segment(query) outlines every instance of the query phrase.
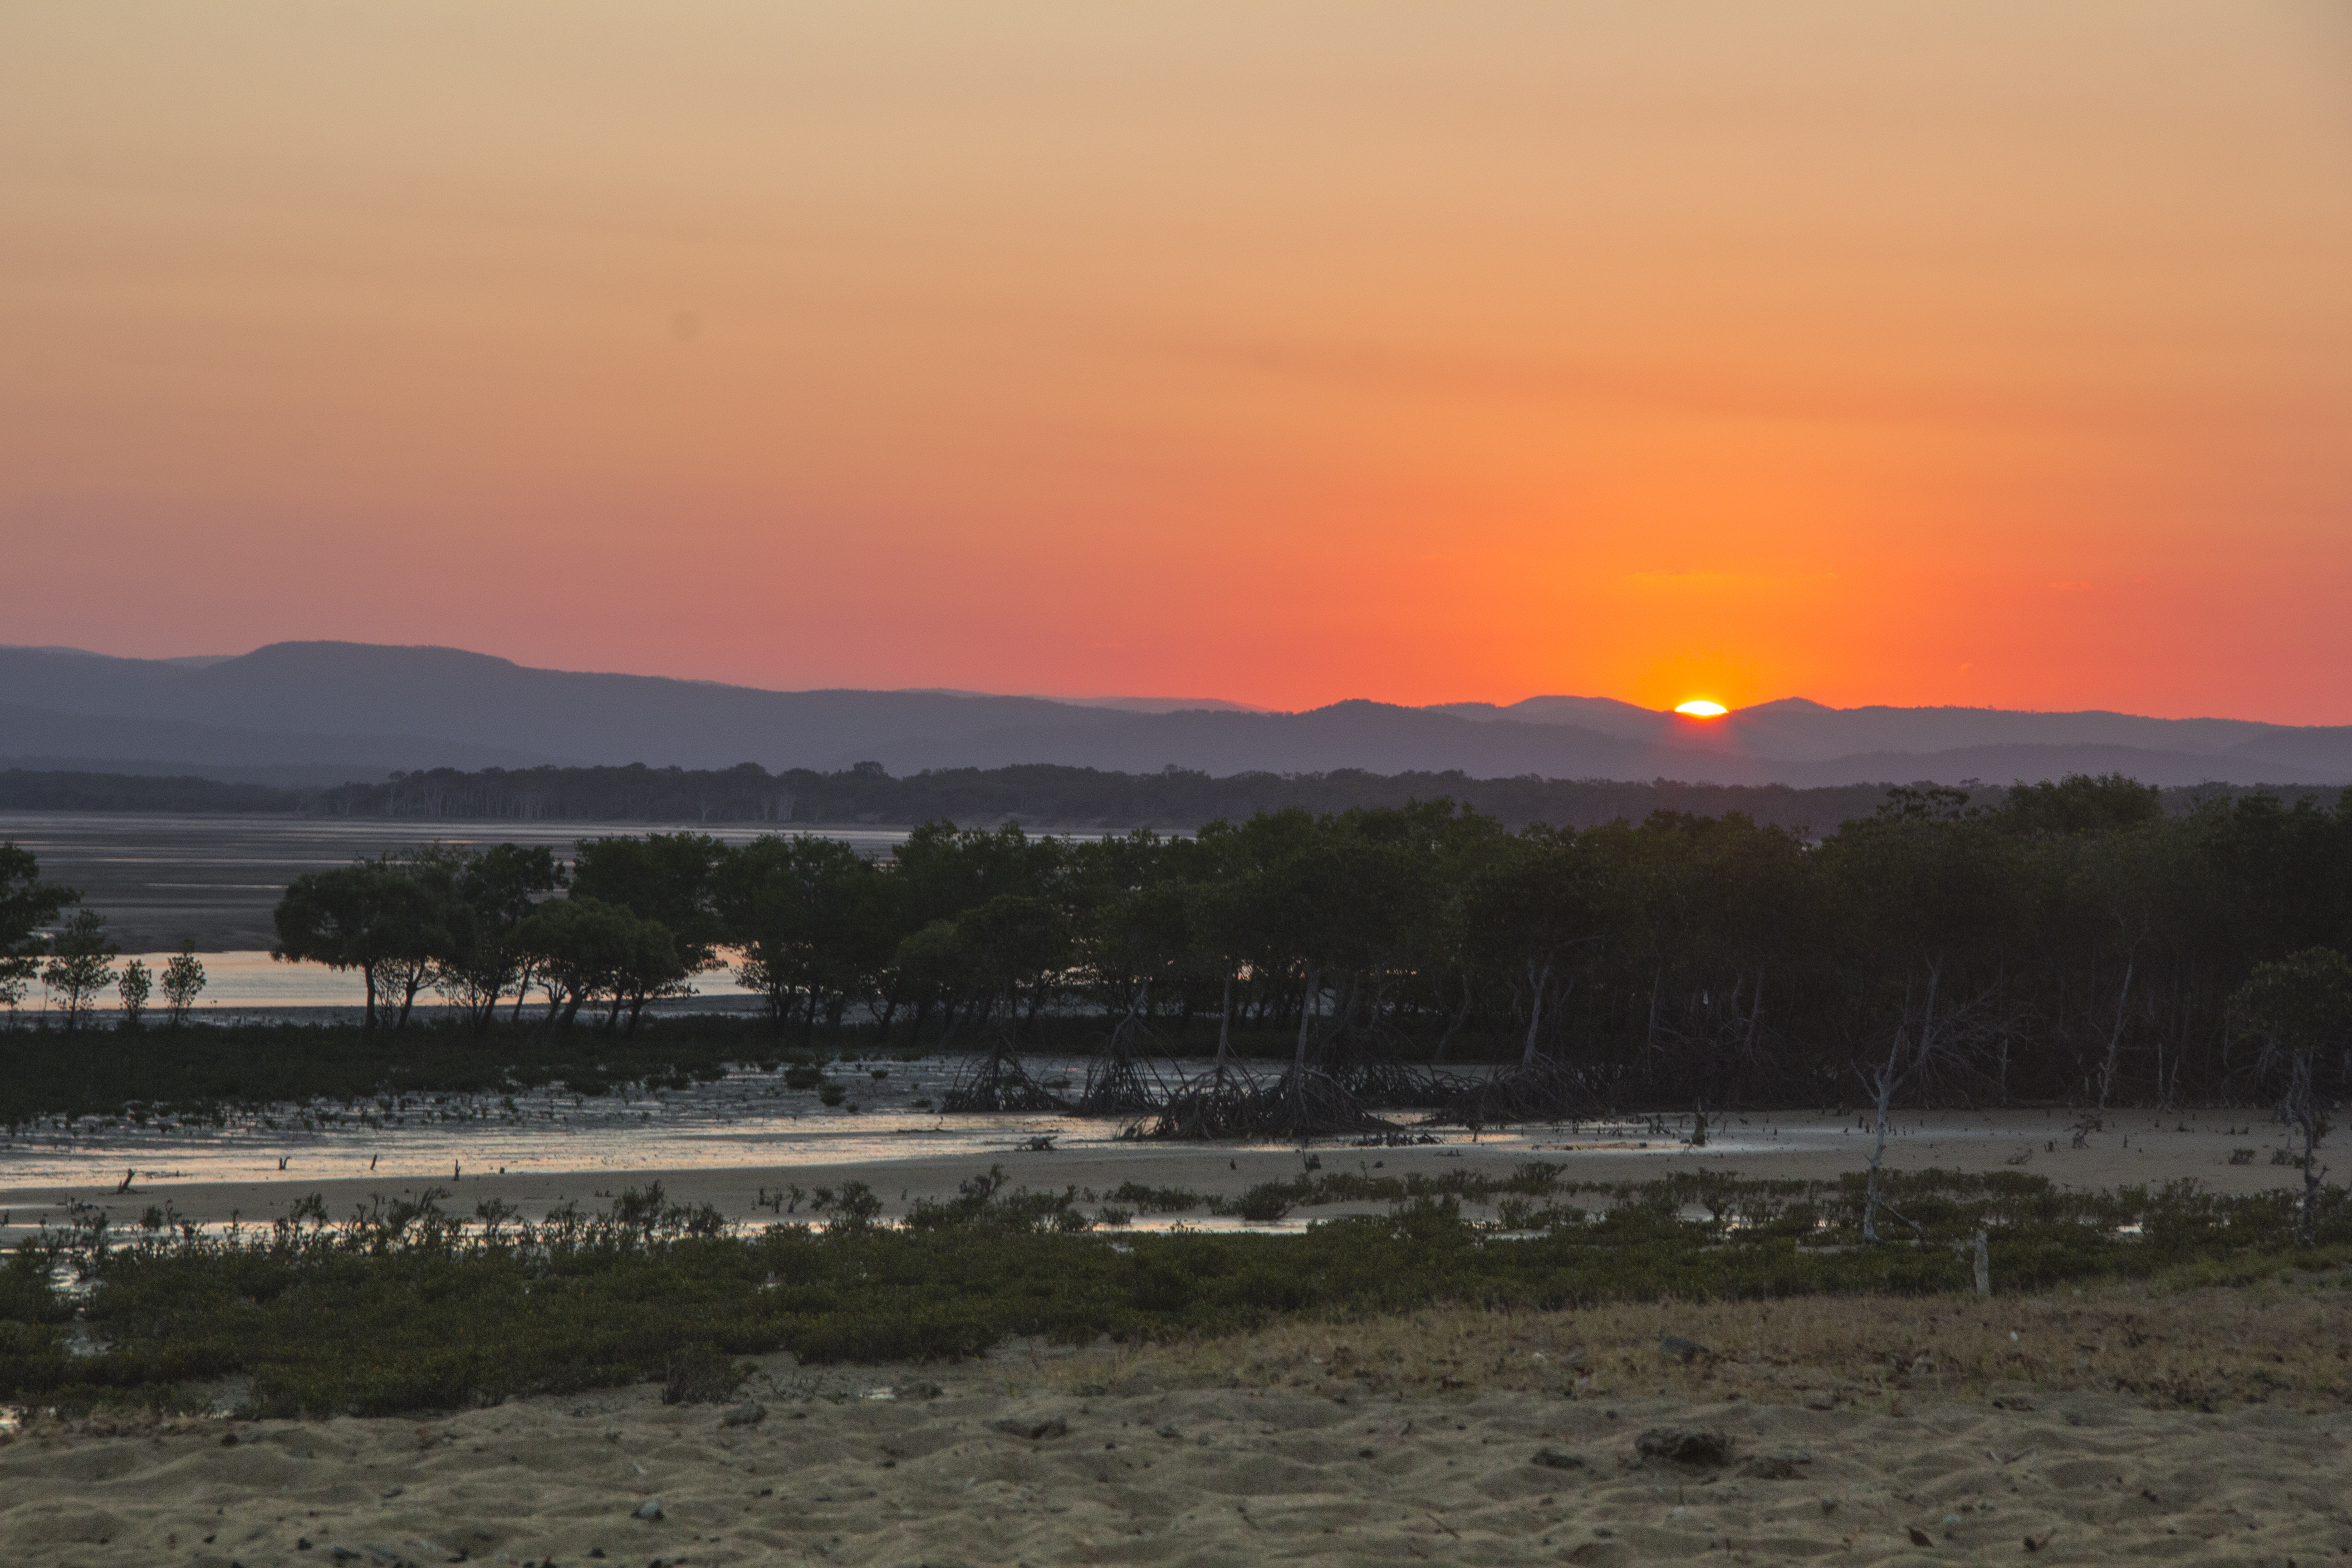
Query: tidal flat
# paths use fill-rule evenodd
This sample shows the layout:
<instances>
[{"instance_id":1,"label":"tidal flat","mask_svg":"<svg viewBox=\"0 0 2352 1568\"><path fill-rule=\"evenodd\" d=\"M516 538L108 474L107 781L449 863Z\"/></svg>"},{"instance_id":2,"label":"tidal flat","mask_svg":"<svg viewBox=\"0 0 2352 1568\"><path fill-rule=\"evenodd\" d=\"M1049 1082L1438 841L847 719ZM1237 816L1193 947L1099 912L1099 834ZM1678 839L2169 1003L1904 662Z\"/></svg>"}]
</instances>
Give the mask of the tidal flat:
<instances>
[{"instance_id":1,"label":"tidal flat","mask_svg":"<svg viewBox=\"0 0 2352 1568\"><path fill-rule=\"evenodd\" d=\"M1129 1120L1060 1114L941 1114L935 1104L963 1066L960 1058L878 1053L825 1063L734 1064L708 1078L624 1084L590 1095L556 1084L495 1092L391 1091L358 1098L128 1115L39 1118L0 1131L0 1239L24 1236L81 1205L123 1227L153 1208L198 1226L268 1222L299 1198L317 1194L338 1219L373 1199L441 1189L457 1209L497 1202L536 1219L568 1203L592 1206L625 1187L659 1182L673 1201L713 1208L736 1226L796 1217L824 1223L807 1195L862 1181L877 1194L882 1219L900 1218L913 1204L952 1198L961 1182L1000 1164L1022 1185L1105 1194L1130 1185L1199 1195L1193 1210L1140 1215L1142 1224L1235 1225L1202 1205L1319 1171L1439 1181L1465 1172L1496 1176L1532 1160L1559 1167L1565 1183L1640 1183L1695 1173L1759 1180L1831 1182L1861 1171L1872 1141L1861 1118L1818 1112L1738 1112L1715 1118L1695 1148L1691 1115L1632 1116L1469 1131L1417 1127L1412 1111L1394 1112L1391 1134L1287 1142L1196 1142L1136 1138ZM1888 1145L1888 1170L2033 1173L2065 1190L2096 1191L2189 1181L2226 1195L2300 1190L2301 1168L2273 1162L2286 1146L2283 1129L2251 1111L2112 1112L2096 1131L2080 1132L2076 1112L2049 1110L1906 1112ZM1383 1202L1328 1197L1268 1226L1296 1229L1315 1216L1377 1211ZM1046 1085L1083 1083L1086 1058L1037 1056L1028 1065ZM1472 1217L1487 1217L1493 1204L1472 1197ZM1199 1073L1207 1062L1178 1061L1173 1073Z\"/></svg>"}]
</instances>

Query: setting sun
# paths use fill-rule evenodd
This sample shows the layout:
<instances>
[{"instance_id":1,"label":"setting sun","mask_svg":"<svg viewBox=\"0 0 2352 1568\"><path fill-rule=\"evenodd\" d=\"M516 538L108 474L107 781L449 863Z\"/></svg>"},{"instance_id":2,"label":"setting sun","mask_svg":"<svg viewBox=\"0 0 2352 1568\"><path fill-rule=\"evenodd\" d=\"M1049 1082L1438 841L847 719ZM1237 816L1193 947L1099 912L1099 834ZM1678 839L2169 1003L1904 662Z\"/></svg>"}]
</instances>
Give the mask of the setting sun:
<instances>
[{"instance_id":1,"label":"setting sun","mask_svg":"<svg viewBox=\"0 0 2352 1568\"><path fill-rule=\"evenodd\" d=\"M1694 717L1716 717L1724 715L1729 710L1722 704L1706 699L1694 699L1679 704L1673 710L1677 713Z\"/></svg>"}]
</instances>

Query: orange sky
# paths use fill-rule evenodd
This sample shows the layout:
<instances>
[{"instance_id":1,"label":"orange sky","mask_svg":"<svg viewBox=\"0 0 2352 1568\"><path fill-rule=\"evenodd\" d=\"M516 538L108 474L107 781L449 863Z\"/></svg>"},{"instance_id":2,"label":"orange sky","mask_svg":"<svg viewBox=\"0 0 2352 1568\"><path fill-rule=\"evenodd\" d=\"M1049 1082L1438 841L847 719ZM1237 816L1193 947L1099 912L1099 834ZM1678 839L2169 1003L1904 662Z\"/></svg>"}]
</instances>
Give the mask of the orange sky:
<instances>
[{"instance_id":1,"label":"orange sky","mask_svg":"<svg viewBox=\"0 0 2352 1568\"><path fill-rule=\"evenodd\" d=\"M287 637L459 644L539 664L751 682L1213 695L1292 708L1356 695L1412 702L1550 693L2063 707L2352 722L2352 20L2330 4L1750 4L772 3L25 4L0 12L0 639L147 655L237 650Z\"/></svg>"}]
</instances>

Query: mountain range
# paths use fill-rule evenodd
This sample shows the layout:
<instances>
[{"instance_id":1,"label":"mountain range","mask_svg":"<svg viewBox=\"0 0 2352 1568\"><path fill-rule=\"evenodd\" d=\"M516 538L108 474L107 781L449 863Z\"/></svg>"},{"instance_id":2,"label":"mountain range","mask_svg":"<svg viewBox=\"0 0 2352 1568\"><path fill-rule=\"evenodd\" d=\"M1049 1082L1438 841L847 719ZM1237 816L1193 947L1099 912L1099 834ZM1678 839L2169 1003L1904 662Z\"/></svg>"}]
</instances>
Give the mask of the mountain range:
<instances>
[{"instance_id":1,"label":"mountain range","mask_svg":"<svg viewBox=\"0 0 2352 1568\"><path fill-rule=\"evenodd\" d=\"M874 761L898 776L925 769L1053 763L1138 773L1176 766L1212 773L1458 771L1469 775L1817 785L1882 782L2001 783L2116 771L2155 784L2352 784L2352 726L2301 727L2224 719L2165 720L2098 710L2059 713L1957 708L1832 708L1801 699L1777 700L1704 721L1601 698L1540 696L1507 705L1465 702L1414 708L1356 700L1295 713L1208 700L1043 698L939 690L779 690L666 678L545 670L462 649L289 641L236 657L134 660L64 648L0 647L0 767L186 773L238 781L313 784L379 779L394 770L644 763L654 765L835 769Z\"/></svg>"}]
</instances>

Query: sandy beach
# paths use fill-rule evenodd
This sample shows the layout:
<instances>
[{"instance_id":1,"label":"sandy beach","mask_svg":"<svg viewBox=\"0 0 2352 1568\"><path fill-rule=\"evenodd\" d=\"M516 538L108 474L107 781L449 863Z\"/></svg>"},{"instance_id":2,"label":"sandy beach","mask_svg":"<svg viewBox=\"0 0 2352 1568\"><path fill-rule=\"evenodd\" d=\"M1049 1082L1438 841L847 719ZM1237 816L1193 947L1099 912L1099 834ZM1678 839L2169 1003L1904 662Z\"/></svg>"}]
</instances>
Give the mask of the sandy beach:
<instances>
[{"instance_id":1,"label":"sandy beach","mask_svg":"<svg viewBox=\"0 0 2352 1568\"><path fill-rule=\"evenodd\" d=\"M383 1565L463 1561L569 1564L1236 1563L1631 1564L1724 1553L1731 1560L2311 1563L2352 1553L2352 1418L2342 1357L2352 1331L2352 1274L2165 1296L2112 1288L2057 1300L1817 1300L1510 1316L1458 1311L1354 1324L1290 1324L1260 1336L1141 1351L1013 1346L981 1362L933 1367L796 1368L786 1356L758 1363L738 1405L665 1405L653 1384L420 1418L251 1423L209 1419L36 1421L0 1447L0 1537L11 1564ZM1688 1463L1653 1450L1675 1432L1725 1444ZM1707 1346L1687 1364L1660 1354L1660 1331L1681 1331Z\"/></svg>"}]
</instances>

